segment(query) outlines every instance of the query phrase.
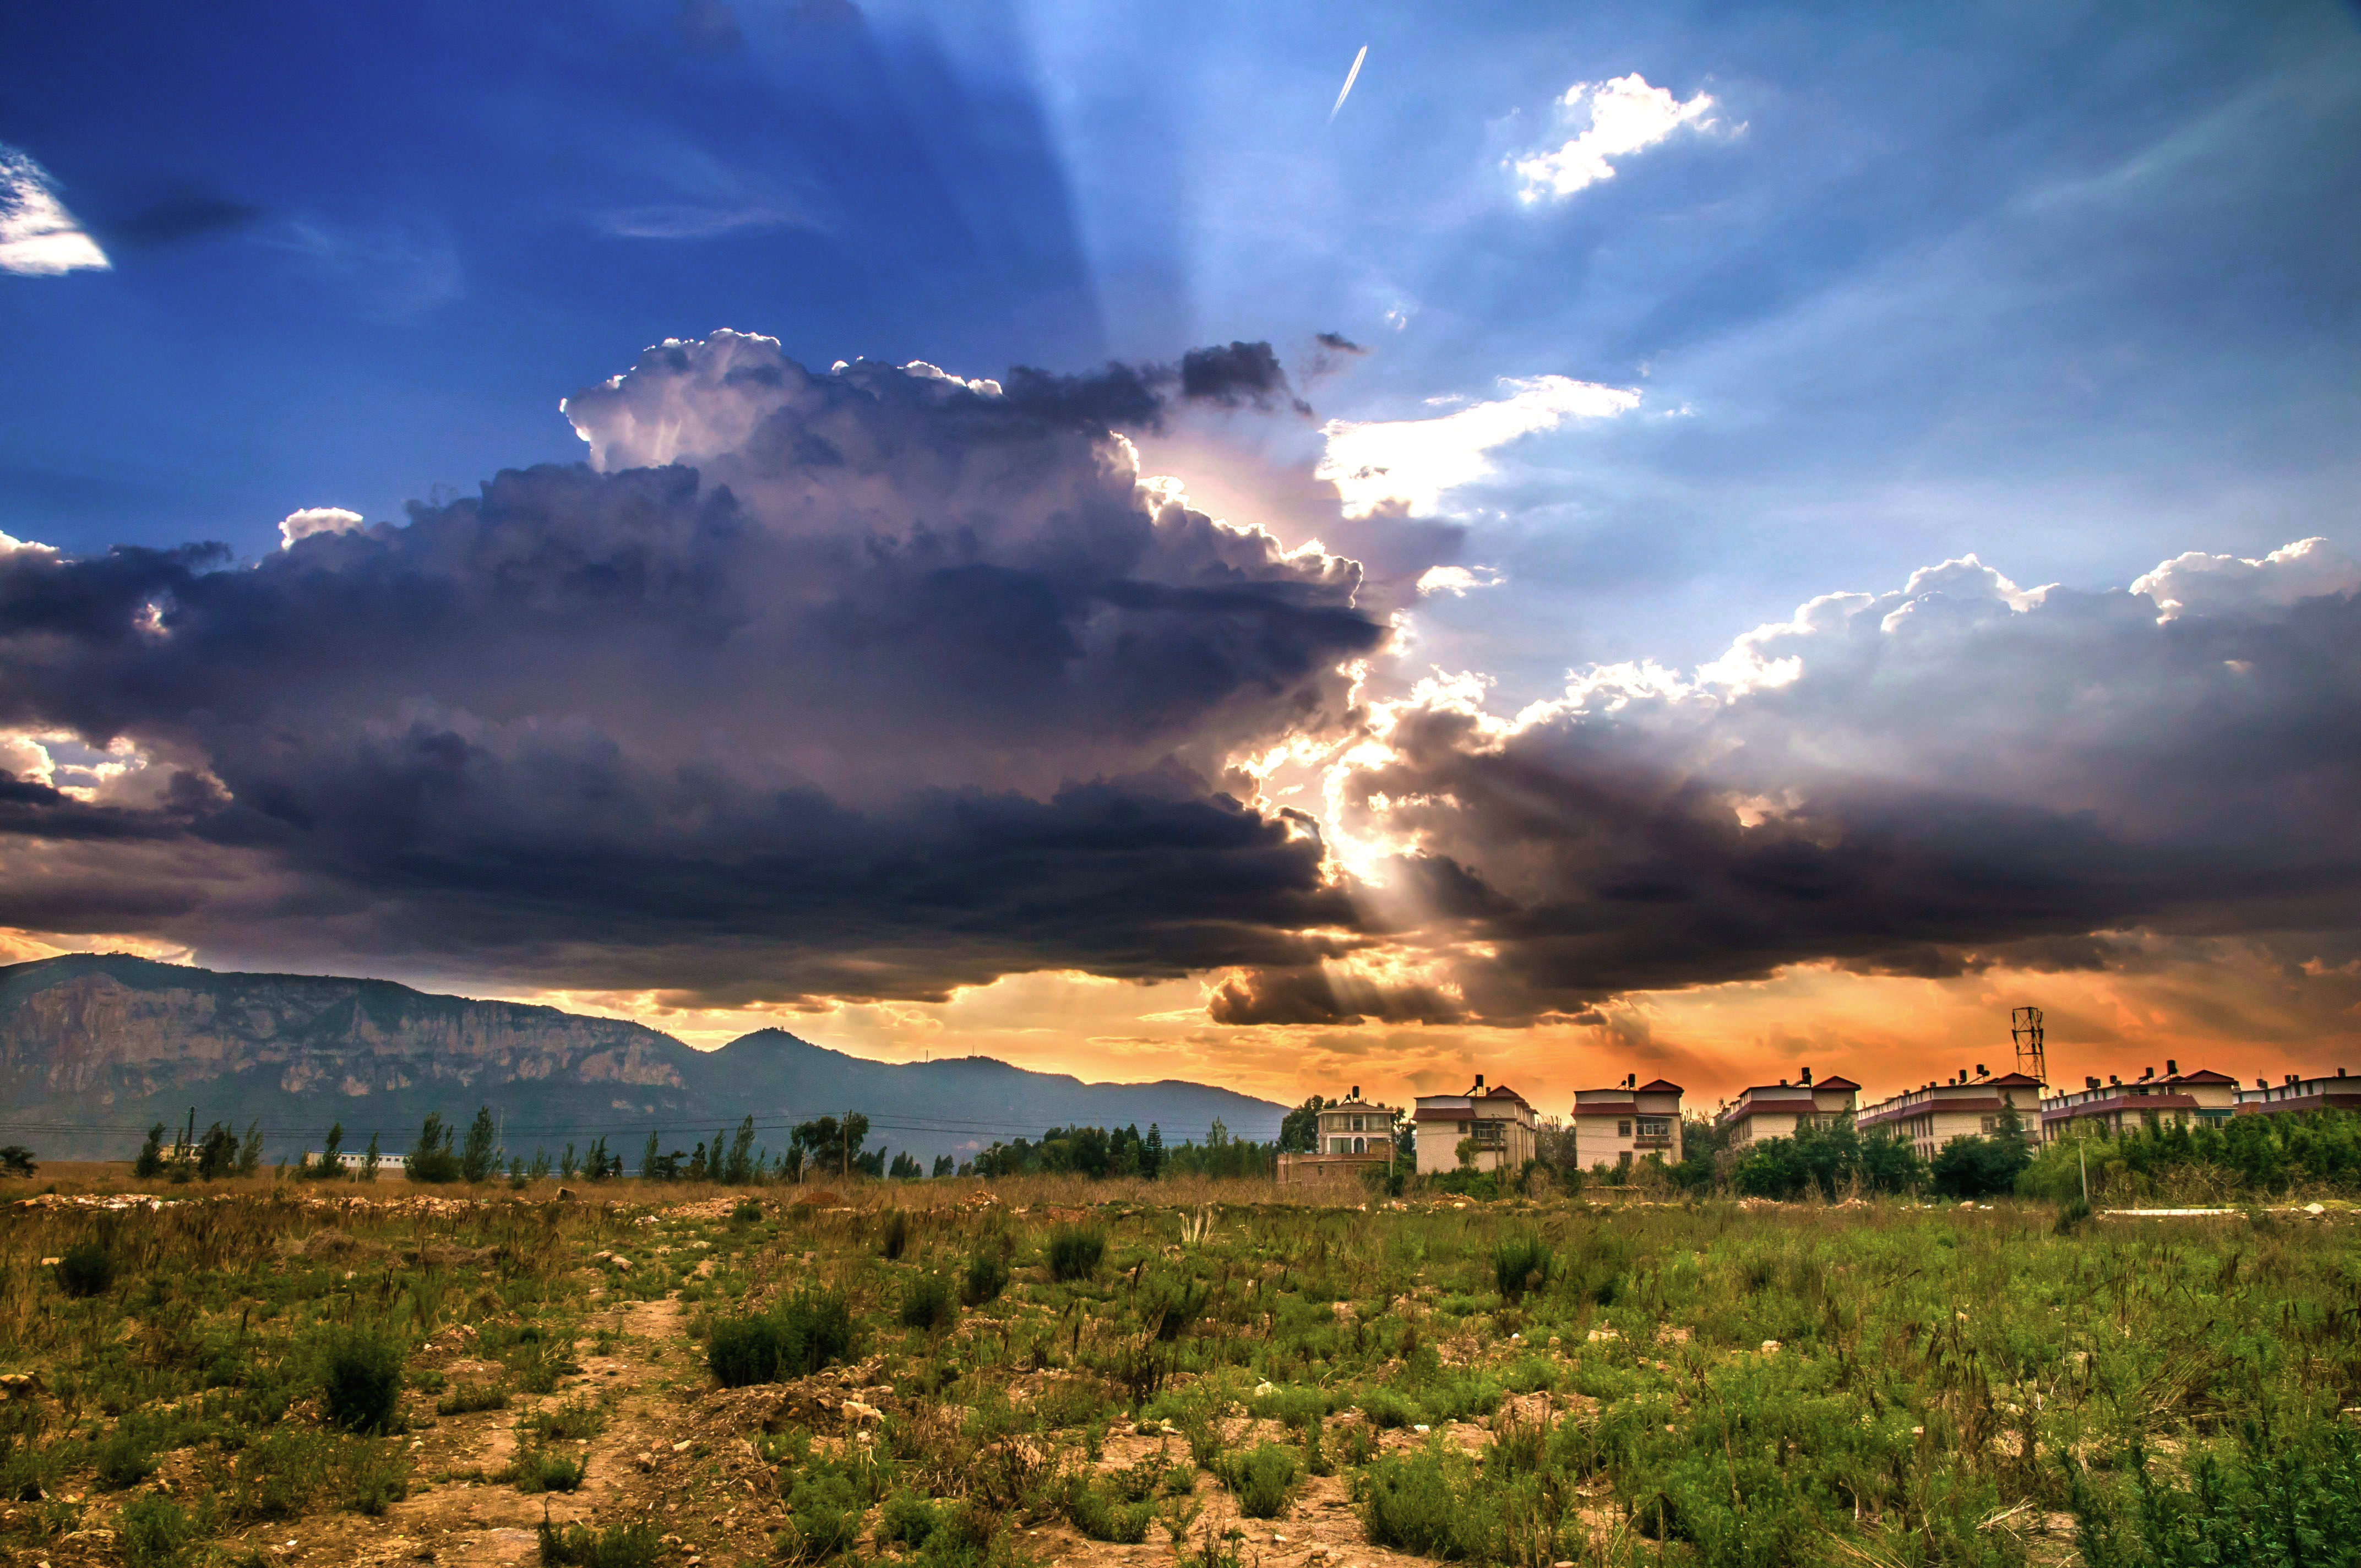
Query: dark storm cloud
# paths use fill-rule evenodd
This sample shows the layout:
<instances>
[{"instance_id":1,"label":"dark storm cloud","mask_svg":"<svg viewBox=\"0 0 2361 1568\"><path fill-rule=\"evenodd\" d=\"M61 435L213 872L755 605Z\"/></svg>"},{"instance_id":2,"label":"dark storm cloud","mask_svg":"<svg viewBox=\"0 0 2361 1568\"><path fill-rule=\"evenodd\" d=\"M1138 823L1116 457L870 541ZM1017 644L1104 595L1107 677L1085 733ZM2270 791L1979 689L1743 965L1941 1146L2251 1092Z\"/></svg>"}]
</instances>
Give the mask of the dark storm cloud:
<instances>
[{"instance_id":1,"label":"dark storm cloud","mask_svg":"<svg viewBox=\"0 0 2361 1568\"><path fill-rule=\"evenodd\" d=\"M2361 919L2361 608L2350 565L2316 543L2249 571L2168 563L2136 593L2022 593L1970 560L1919 573L1902 594L1831 596L1746 639L1697 683L1628 665L1579 677L1565 701L1508 724L1486 718L1466 691L1445 692L1397 709L1387 759L1346 773L1344 830L1413 842L1385 872L1386 903L1427 947L1474 943L1494 956L1454 958L1449 970L1471 1013L1500 1021L1568 1012L1619 992L1755 979L1795 962L1829 961L1852 971L1947 978L2004 961L2047 969L2104 964L2103 931L2131 926L2192 933L2353 930ZM1234 1015L1312 1021L1321 1002L1318 976L1241 977L1219 1003ZM1335 1016L1382 1016L1412 1002L1339 996Z\"/></svg>"},{"instance_id":2,"label":"dark storm cloud","mask_svg":"<svg viewBox=\"0 0 2361 1568\"><path fill-rule=\"evenodd\" d=\"M1180 367L1180 383L1183 398L1232 408L1246 404L1268 408L1273 400L1287 393L1286 377L1268 342L1233 342L1229 345L1191 350L1184 354Z\"/></svg>"},{"instance_id":3,"label":"dark storm cloud","mask_svg":"<svg viewBox=\"0 0 2361 1568\"><path fill-rule=\"evenodd\" d=\"M1241 809L1222 787L1231 754L1297 735L1343 733L1350 681L1337 666L1378 649L1385 628L1355 608L1356 565L1215 521L1146 487L1085 394L862 363L816 376L760 338L724 334L652 348L631 373L568 400L595 465L502 473L474 499L412 510L409 522L312 535L243 567L209 545L73 559L27 550L0 558L0 727L129 743L170 786L133 810L18 784L0 798L0 832L74 844L93 909L120 907L110 884L159 882L160 855L208 894L159 925L204 949L230 941L333 961L409 952L556 985L649 984L719 996L921 996L1010 970L1070 966L1121 976L1313 960L1336 946L1291 934L1353 924L1301 825ZM0 894L0 922L93 930L53 879ZM149 844L112 862L87 842L107 830Z\"/></svg>"},{"instance_id":4,"label":"dark storm cloud","mask_svg":"<svg viewBox=\"0 0 2361 1568\"><path fill-rule=\"evenodd\" d=\"M1364 355L1368 351L1362 345L1339 334L1331 332L1323 332L1316 334L1316 341L1322 347L1331 351L1353 355Z\"/></svg>"},{"instance_id":5,"label":"dark storm cloud","mask_svg":"<svg viewBox=\"0 0 2361 1568\"><path fill-rule=\"evenodd\" d=\"M1208 998L1207 1012L1213 1022L1229 1025L1331 1025L1365 1021L1444 1024L1467 1021L1467 1010L1454 998L1433 987L1359 982L1349 969L1317 965L1238 970L1224 977Z\"/></svg>"}]
</instances>

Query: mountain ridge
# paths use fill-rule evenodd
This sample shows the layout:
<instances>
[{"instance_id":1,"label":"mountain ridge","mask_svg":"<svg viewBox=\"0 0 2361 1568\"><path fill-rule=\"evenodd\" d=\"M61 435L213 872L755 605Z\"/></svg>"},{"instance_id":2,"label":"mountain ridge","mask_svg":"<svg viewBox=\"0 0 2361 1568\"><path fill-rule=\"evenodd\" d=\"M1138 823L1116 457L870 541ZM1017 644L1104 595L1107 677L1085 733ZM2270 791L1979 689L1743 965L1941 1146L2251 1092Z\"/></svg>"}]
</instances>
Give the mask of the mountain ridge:
<instances>
[{"instance_id":1,"label":"mountain ridge","mask_svg":"<svg viewBox=\"0 0 2361 1568\"><path fill-rule=\"evenodd\" d=\"M630 1160L651 1128L693 1140L707 1123L733 1124L749 1113L781 1145L785 1123L854 1110L870 1117L877 1137L926 1161L1060 1124L1164 1125L1170 1141L1201 1137L1216 1119L1237 1137L1271 1138L1285 1107L1228 1090L1170 1078L1151 1083L1095 1083L975 1055L913 1064L873 1061L767 1026L705 1052L636 1022L571 1014L550 1006L427 992L391 980L203 970L122 954L82 953L0 967L0 1099L8 1140L37 1143L48 1157L122 1157L154 1120L178 1129L193 1102L198 1123L261 1121L271 1157L318 1145L332 1120L344 1125L348 1148L377 1134L387 1150L407 1148L428 1111L464 1121L481 1102L501 1113L515 1153L603 1135Z\"/></svg>"}]
</instances>

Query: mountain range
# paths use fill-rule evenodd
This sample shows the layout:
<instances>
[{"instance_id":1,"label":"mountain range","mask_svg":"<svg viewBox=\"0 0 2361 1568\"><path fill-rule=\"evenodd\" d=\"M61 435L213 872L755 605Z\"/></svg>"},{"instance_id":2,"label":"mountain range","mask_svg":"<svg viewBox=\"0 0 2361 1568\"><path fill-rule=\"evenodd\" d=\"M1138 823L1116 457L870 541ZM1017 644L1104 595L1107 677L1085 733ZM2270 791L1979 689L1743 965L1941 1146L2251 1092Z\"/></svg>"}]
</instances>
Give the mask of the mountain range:
<instances>
[{"instance_id":1,"label":"mountain range","mask_svg":"<svg viewBox=\"0 0 2361 1568\"><path fill-rule=\"evenodd\" d=\"M790 1124L854 1111L871 1118L871 1141L929 1162L1063 1124L1160 1126L1166 1142L1202 1141L1216 1120L1235 1137L1273 1139L1285 1106L1187 1080L1093 1084L980 1057L898 1064L850 1057L775 1029L758 1030L707 1053L638 1024L534 1005L432 994L383 980L218 972L122 955L79 954L0 967L0 1141L29 1145L44 1158L127 1158L153 1122L179 1132L193 1109L195 1125L262 1124L268 1158L320 1146L331 1123L342 1124L346 1149L361 1148L374 1132L389 1152L409 1148L429 1112L463 1125L484 1105L501 1119L504 1146L522 1156L601 1136L634 1166L651 1129L670 1147L688 1147L752 1114L768 1147L783 1148Z\"/></svg>"}]
</instances>

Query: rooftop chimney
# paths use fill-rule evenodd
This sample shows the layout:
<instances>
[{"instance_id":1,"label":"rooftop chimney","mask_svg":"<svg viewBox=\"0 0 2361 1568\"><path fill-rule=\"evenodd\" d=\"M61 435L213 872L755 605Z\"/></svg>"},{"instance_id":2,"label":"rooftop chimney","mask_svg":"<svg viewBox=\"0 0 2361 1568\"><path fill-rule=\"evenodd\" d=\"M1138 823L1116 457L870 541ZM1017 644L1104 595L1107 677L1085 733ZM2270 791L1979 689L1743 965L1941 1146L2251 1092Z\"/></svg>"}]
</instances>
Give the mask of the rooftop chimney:
<instances>
[{"instance_id":1,"label":"rooftop chimney","mask_svg":"<svg viewBox=\"0 0 2361 1568\"><path fill-rule=\"evenodd\" d=\"M2295 1085L2300 1081L2298 1074L2290 1073L2285 1075L2283 1081L2289 1085Z\"/></svg>"},{"instance_id":2,"label":"rooftop chimney","mask_svg":"<svg viewBox=\"0 0 2361 1568\"><path fill-rule=\"evenodd\" d=\"M2269 1086L2267 1078L2258 1077L2256 1080L2257 1090L2267 1090Z\"/></svg>"},{"instance_id":3,"label":"rooftop chimney","mask_svg":"<svg viewBox=\"0 0 2361 1568\"><path fill-rule=\"evenodd\" d=\"M1485 1081L1483 1074L1477 1074L1475 1079L1475 1088L1482 1091Z\"/></svg>"},{"instance_id":4,"label":"rooftop chimney","mask_svg":"<svg viewBox=\"0 0 2361 1568\"><path fill-rule=\"evenodd\" d=\"M2155 1076L2154 1068L2150 1067L2143 1069L2139 1081L2145 1083Z\"/></svg>"},{"instance_id":5,"label":"rooftop chimney","mask_svg":"<svg viewBox=\"0 0 2361 1568\"><path fill-rule=\"evenodd\" d=\"M1808 1067L1801 1070L1800 1081L1803 1086L1809 1086L1812 1082L1812 1072Z\"/></svg>"},{"instance_id":6,"label":"rooftop chimney","mask_svg":"<svg viewBox=\"0 0 2361 1568\"><path fill-rule=\"evenodd\" d=\"M1988 1069L1985 1064L1978 1063L1975 1067L1975 1074L1980 1079L1988 1076Z\"/></svg>"},{"instance_id":7,"label":"rooftop chimney","mask_svg":"<svg viewBox=\"0 0 2361 1568\"><path fill-rule=\"evenodd\" d=\"M2094 1076L2086 1076L2086 1088L2094 1091L2100 1088L2100 1080Z\"/></svg>"},{"instance_id":8,"label":"rooftop chimney","mask_svg":"<svg viewBox=\"0 0 2361 1568\"><path fill-rule=\"evenodd\" d=\"M2179 1075L2177 1060L2172 1058L2168 1058L2166 1065L2166 1069L2169 1076L2177 1078Z\"/></svg>"},{"instance_id":9,"label":"rooftop chimney","mask_svg":"<svg viewBox=\"0 0 2361 1568\"><path fill-rule=\"evenodd\" d=\"M1350 1099L1357 1102L1361 1097L1361 1087L1356 1085L1350 1088Z\"/></svg>"},{"instance_id":10,"label":"rooftop chimney","mask_svg":"<svg viewBox=\"0 0 2361 1568\"><path fill-rule=\"evenodd\" d=\"M1784 1087L1788 1086L1788 1080L1783 1077L1779 1081L1779 1086Z\"/></svg>"},{"instance_id":11,"label":"rooftop chimney","mask_svg":"<svg viewBox=\"0 0 2361 1568\"><path fill-rule=\"evenodd\" d=\"M2341 1067L2336 1069L2335 1076L2339 1079L2343 1079L2346 1077L2346 1069Z\"/></svg>"}]
</instances>

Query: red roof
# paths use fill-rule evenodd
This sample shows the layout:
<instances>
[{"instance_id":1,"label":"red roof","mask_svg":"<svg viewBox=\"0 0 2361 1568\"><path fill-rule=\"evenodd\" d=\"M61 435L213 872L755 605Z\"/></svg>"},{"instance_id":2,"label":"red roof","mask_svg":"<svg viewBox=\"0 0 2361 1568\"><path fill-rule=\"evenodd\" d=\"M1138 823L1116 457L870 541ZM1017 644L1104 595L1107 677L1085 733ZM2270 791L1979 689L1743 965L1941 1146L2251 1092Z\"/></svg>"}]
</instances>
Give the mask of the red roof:
<instances>
[{"instance_id":1,"label":"red roof","mask_svg":"<svg viewBox=\"0 0 2361 1568\"><path fill-rule=\"evenodd\" d=\"M1821 1079L1817 1084L1805 1085L1808 1088L1817 1088L1859 1091L1861 1086L1840 1076Z\"/></svg>"},{"instance_id":2,"label":"red roof","mask_svg":"<svg viewBox=\"0 0 2361 1568\"><path fill-rule=\"evenodd\" d=\"M2236 1080L2210 1069L2201 1069L2195 1072L2181 1074L2165 1080L2169 1082L2214 1084L2235 1084Z\"/></svg>"},{"instance_id":3,"label":"red roof","mask_svg":"<svg viewBox=\"0 0 2361 1568\"><path fill-rule=\"evenodd\" d=\"M2039 1086L2042 1080L2020 1072L2012 1071L2005 1074L1980 1080L1989 1086Z\"/></svg>"},{"instance_id":4,"label":"red roof","mask_svg":"<svg viewBox=\"0 0 2361 1568\"><path fill-rule=\"evenodd\" d=\"M1663 1092L1680 1093L1684 1091L1682 1086L1659 1079L1646 1084L1641 1085L1635 1092Z\"/></svg>"}]
</instances>

